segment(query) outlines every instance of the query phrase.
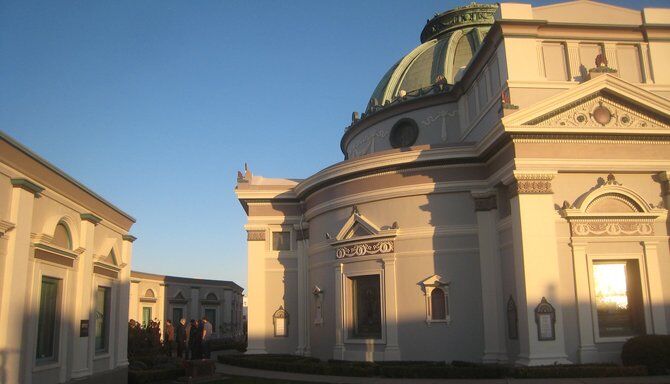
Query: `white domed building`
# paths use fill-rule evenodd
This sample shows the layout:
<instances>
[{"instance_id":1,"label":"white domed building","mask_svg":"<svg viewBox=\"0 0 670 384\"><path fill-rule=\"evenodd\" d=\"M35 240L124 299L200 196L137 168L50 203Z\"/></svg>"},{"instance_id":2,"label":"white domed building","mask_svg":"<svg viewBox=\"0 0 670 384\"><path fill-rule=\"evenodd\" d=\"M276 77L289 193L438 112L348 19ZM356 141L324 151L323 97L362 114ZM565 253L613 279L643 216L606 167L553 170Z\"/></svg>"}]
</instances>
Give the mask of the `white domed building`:
<instances>
[{"instance_id":1,"label":"white domed building","mask_svg":"<svg viewBox=\"0 0 670 384\"><path fill-rule=\"evenodd\" d=\"M354 115L340 142L345 159L303 180L260 177L247 170L238 176L236 193L248 216L248 321L249 353L293 353L327 359L358 360L442 360L497 361L528 365L617 361L624 341L638 334L667 334L670 323L670 284L662 278L670 275L669 223L670 189L670 71L670 9L650 8L639 11L591 1L573 1L538 7L520 3L472 4L436 15L423 28L420 45L391 67L374 91L364 114Z\"/></svg>"}]
</instances>

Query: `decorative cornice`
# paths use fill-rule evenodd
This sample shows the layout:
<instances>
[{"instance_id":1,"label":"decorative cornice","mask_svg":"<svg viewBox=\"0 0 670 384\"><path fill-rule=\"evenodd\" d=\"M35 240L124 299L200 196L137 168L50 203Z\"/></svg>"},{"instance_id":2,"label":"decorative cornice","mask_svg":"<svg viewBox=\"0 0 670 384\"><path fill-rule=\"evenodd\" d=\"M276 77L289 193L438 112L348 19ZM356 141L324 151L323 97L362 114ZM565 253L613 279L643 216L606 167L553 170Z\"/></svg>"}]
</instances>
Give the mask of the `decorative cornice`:
<instances>
[{"instance_id":1,"label":"decorative cornice","mask_svg":"<svg viewBox=\"0 0 670 384\"><path fill-rule=\"evenodd\" d=\"M513 182L509 188L509 196L512 197L522 194L553 194L551 184L551 180L554 178L554 174L519 174L515 173Z\"/></svg>"},{"instance_id":2,"label":"decorative cornice","mask_svg":"<svg viewBox=\"0 0 670 384\"><path fill-rule=\"evenodd\" d=\"M265 241L266 239L266 232L263 230L248 230L247 233L247 241Z\"/></svg>"},{"instance_id":3,"label":"decorative cornice","mask_svg":"<svg viewBox=\"0 0 670 384\"><path fill-rule=\"evenodd\" d=\"M0 237L4 236L4 235L15 227L15 224L8 221L2 220L0 220Z\"/></svg>"},{"instance_id":4,"label":"decorative cornice","mask_svg":"<svg viewBox=\"0 0 670 384\"><path fill-rule=\"evenodd\" d=\"M91 213L82 213L80 216L81 220L86 221L88 221L94 224L95 225L99 224L102 220L101 218Z\"/></svg>"},{"instance_id":5,"label":"decorative cornice","mask_svg":"<svg viewBox=\"0 0 670 384\"><path fill-rule=\"evenodd\" d=\"M32 193L37 197L39 197L39 194L44 191L44 188L26 179L22 178L12 178L11 181L12 186L16 188L20 188Z\"/></svg>"},{"instance_id":6,"label":"decorative cornice","mask_svg":"<svg viewBox=\"0 0 670 384\"><path fill-rule=\"evenodd\" d=\"M126 234L122 236L122 238L125 242L126 241L133 243L137 238L135 236L128 234Z\"/></svg>"}]
</instances>

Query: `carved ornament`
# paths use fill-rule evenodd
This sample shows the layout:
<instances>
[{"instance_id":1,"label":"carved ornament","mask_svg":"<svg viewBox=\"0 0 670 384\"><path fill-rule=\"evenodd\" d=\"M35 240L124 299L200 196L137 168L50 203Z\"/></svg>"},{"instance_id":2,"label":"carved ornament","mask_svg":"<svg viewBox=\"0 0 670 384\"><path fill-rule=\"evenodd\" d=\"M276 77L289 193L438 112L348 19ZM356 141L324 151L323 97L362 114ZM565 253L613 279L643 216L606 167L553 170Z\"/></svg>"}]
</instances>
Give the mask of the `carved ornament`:
<instances>
[{"instance_id":1,"label":"carved ornament","mask_svg":"<svg viewBox=\"0 0 670 384\"><path fill-rule=\"evenodd\" d=\"M266 234L264 230L250 230L248 231L247 232L247 241L265 241L266 239Z\"/></svg>"},{"instance_id":2,"label":"carved ornament","mask_svg":"<svg viewBox=\"0 0 670 384\"><path fill-rule=\"evenodd\" d=\"M377 241L355 244L341 246L336 249L336 255L337 259L370 255L394 253L394 242L390 240L383 240L381 241Z\"/></svg>"},{"instance_id":3,"label":"carved ornament","mask_svg":"<svg viewBox=\"0 0 670 384\"><path fill-rule=\"evenodd\" d=\"M556 127L634 129L658 129L669 128L664 123L630 108L621 103L606 97L598 93L587 98L578 100L556 111L525 123L524 125Z\"/></svg>"},{"instance_id":4,"label":"carved ornament","mask_svg":"<svg viewBox=\"0 0 670 384\"><path fill-rule=\"evenodd\" d=\"M498 7L496 4L479 4L475 2L437 15L428 21L421 34L421 41L422 43L434 38L439 35L454 29L460 28L465 26L483 24L493 24L494 20L494 15Z\"/></svg>"},{"instance_id":5,"label":"carved ornament","mask_svg":"<svg viewBox=\"0 0 670 384\"><path fill-rule=\"evenodd\" d=\"M521 194L553 194L551 182L554 176L553 174L515 174L515 180L510 187L509 195L512 197Z\"/></svg>"}]
</instances>

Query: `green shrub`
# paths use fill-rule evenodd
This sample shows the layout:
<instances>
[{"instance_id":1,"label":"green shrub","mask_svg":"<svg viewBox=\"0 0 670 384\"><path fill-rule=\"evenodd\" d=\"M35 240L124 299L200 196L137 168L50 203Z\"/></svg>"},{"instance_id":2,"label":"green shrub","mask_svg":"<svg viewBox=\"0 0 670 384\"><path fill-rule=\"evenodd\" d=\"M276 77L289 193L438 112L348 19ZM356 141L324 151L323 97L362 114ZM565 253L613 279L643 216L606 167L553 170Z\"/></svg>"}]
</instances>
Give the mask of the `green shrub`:
<instances>
[{"instance_id":1,"label":"green shrub","mask_svg":"<svg viewBox=\"0 0 670 384\"><path fill-rule=\"evenodd\" d=\"M627 366L636 365L642 365L646 367L650 374L666 374L670 369L670 335L644 335L629 339L624 345L622 349L621 357L623 364Z\"/></svg>"}]
</instances>

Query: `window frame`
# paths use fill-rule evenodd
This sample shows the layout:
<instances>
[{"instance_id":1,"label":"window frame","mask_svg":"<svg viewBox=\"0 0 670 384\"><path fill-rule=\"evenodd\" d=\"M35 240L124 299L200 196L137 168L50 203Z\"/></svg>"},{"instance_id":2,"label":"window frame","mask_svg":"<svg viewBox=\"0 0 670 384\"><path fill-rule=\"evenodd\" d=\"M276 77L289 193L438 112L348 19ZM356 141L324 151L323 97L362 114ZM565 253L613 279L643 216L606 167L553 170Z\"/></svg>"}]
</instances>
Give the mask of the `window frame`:
<instances>
[{"instance_id":1,"label":"window frame","mask_svg":"<svg viewBox=\"0 0 670 384\"><path fill-rule=\"evenodd\" d=\"M113 282L106 279L101 279L95 286L95 300L93 304L94 311L93 312L93 335L92 339L94 355L94 359L103 358L110 356L113 353L111 340L113 339L114 321L114 317L112 313L114 305L114 295ZM96 334L98 325L95 316L95 309L97 305L98 293L101 288L107 290L109 297L105 297L105 305L109 305L104 315L106 319L104 331L105 344L104 348L98 348L96 344L97 340Z\"/></svg>"},{"instance_id":2,"label":"window frame","mask_svg":"<svg viewBox=\"0 0 670 384\"><path fill-rule=\"evenodd\" d=\"M63 287L64 279L59 277L55 277L48 274L41 274L38 282L39 288L37 288L36 297L37 301L38 315L36 321L35 343L35 348L33 356L36 366L43 366L55 364L59 363L60 353L60 343L61 339L60 334L62 319L62 307ZM55 311L53 328L54 338L52 348L52 356L41 358L37 356L39 340L39 313L41 312L42 296L42 292L43 284L45 279L55 280L56 284L56 288Z\"/></svg>"},{"instance_id":3,"label":"window frame","mask_svg":"<svg viewBox=\"0 0 670 384\"><path fill-rule=\"evenodd\" d=\"M639 278L642 300L641 306L642 310L644 329L640 331L642 335L653 329L651 322L652 316L650 308L650 300L648 295L649 289L647 278L646 266L643 255L636 253L607 254L587 254L588 263L589 285L593 327L594 339L596 343L601 343L624 342L633 337L639 335L619 336L600 336L600 328L598 318L595 287L595 279L593 265L599 262L606 262L610 261L615 262L637 260L640 275Z\"/></svg>"},{"instance_id":4,"label":"window frame","mask_svg":"<svg viewBox=\"0 0 670 384\"><path fill-rule=\"evenodd\" d=\"M345 343L360 344L366 344L370 342L374 342L374 344L386 344L387 338L386 300L385 285L385 274L383 269L373 269L371 270L358 270L354 272L343 273L344 291L344 303L344 341ZM354 305L353 279L359 277L370 276L372 275L378 275L379 277L381 324L381 331L380 338L364 337L359 337L355 336L354 313Z\"/></svg>"},{"instance_id":5,"label":"window frame","mask_svg":"<svg viewBox=\"0 0 670 384\"><path fill-rule=\"evenodd\" d=\"M41 293L41 285L42 277L45 276L60 279L61 283L57 306L60 320L58 327L56 330L58 342L56 346L57 356L55 360L45 361L40 361L36 358L37 350L37 343L38 321L37 317L33 316L26 325L27 329L32 330L28 336L28 351L22 351L21 355L29 359L33 373L58 368L64 372L65 366L63 363L67 357L67 341L70 336L63 317L75 309L73 300L69 300L69 289L71 270L49 262L36 260L34 271L32 276L33 282L30 292L30 301L33 308L39 308L39 300Z\"/></svg>"}]
</instances>

